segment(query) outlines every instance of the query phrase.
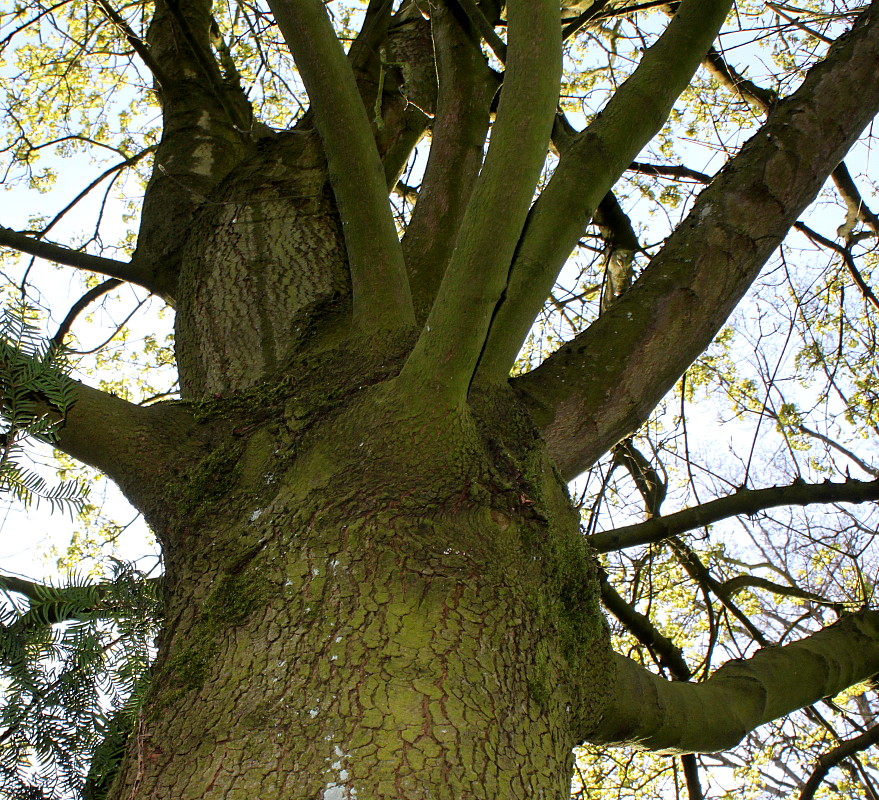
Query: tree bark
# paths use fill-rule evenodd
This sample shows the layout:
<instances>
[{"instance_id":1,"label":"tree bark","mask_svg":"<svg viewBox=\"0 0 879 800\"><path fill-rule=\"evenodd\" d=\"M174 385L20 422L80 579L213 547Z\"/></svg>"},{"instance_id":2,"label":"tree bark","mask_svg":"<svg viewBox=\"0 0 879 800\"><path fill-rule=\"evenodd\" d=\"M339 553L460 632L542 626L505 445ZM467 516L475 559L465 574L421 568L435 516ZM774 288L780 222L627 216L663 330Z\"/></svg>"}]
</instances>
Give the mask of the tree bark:
<instances>
[{"instance_id":1,"label":"tree bark","mask_svg":"<svg viewBox=\"0 0 879 800\"><path fill-rule=\"evenodd\" d=\"M403 399L394 380L380 382L386 364L363 366L364 354L336 363L330 385L360 383L365 389L334 404L327 402L327 369L301 370L297 382L236 412L235 431L175 488L166 512L150 516L165 551L167 617L150 695L111 797L188 800L227 797L414 798L558 798L567 792L574 732L598 725L611 664L607 629L597 601L597 577L565 490L543 455L528 418L508 396L484 399L480 410L444 413ZM229 403L205 404L205 420L230 413Z\"/></svg>"},{"instance_id":2,"label":"tree bark","mask_svg":"<svg viewBox=\"0 0 879 800\"><path fill-rule=\"evenodd\" d=\"M509 65L487 157L481 165L474 143L448 151L465 174L480 178L459 205L422 208L426 243L435 224L455 229L432 239L431 274L416 293L423 331L411 330L407 278L375 170L396 181L399 155L427 123L400 98L376 97L383 121L361 114L375 57L335 53L334 70L353 75L341 105L359 120L357 153L368 155L370 208L357 209L358 187L338 170L349 154L331 119L335 85L312 72L321 119L279 134L252 123L245 99L220 78L207 43L210 3L159 0L148 42L162 74L164 133L146 196L136 258L137 274L177 305L176 346L183 401L141 409L83 386L59 444L75 457L108 471L145 515L163 546L166 617L149 693L109 797L113 800L310 797L332 800L557 798L567 793L572 747L582 741L639 741L657 749L715 749L751 727L868 674L879 666L879 637L873 617L840 626L820 640L727 669L702 686L666 683L613 654L600 604L598 570L563 483L644 416L712 335L822 180L821 170L852 140L870 109L830 122L849 101L832 97L837 68L875 90L876 12L835 50L714 184L682 227L640 281L586 332L510 389L505 364L495 380L472 380L517 256L556 110L561 32L557 3L509 3ZM457 75L480 81L470 94L440 95L442 109L468 106L455 132L484 130L491 80L473 63ZM702 716L680 717L707 698L743 707L735 725L702 730ZM421 16L400 23L410 35L393 56L424 46ZM469 33L436 23L439 49L467 46ZM808 674L808 690L792 693L782 677L791 662ZM385 322L364 324L380 308L383 286L392 297ZM370 220L383 222L375 251L370 250ZM444 175L436 188L454 193L455 175ZM286 11L304 8L307 0L284 0Z\"/></svg>"}]
</instances>

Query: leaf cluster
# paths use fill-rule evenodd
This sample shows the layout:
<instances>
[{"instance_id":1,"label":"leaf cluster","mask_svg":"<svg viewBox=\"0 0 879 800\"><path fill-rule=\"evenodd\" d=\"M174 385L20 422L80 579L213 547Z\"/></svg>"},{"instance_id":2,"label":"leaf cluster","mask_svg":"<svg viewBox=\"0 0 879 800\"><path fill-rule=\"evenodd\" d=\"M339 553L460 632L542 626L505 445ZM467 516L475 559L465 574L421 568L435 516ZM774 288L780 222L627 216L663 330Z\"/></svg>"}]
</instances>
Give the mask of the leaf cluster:
<instances>
[{"instance_id":1,"label":"leaf cluster","mask_svg":"<svg viewBox=\"0 0 879 800\"><path fill-rule=\"evenodd\" d=\"M76 576L64 587L28 583L0 577L3 602L0 608L0 679L4 688L0 713L0 794L13 800L29 798L67 798L74 796L100 797L118 764L125 733L132 729L145 687L159 612L156 583L131 565L116 560L111 577L98 585Z\"/></svg>"},{"instance_id":2,"label":"leaf cluster","mask_svg":"<svg viewBox=\"0 0 879 800\"><path fill-rule=\"evenodd\" d=\"M68 375L69 366L63 349L44 339L32 321L33 311L27 305L10 305L0 315L0 392L4 398L1 412L3 420L0 430L0 491L9 493L26 506L45 500L53 508L80 508L87 488L77 481L66 481L50 486L42 476L21 462L25 443L30 437L49 444L54 442L74 399L74 384Z\"/></svg>"}]
</instances>

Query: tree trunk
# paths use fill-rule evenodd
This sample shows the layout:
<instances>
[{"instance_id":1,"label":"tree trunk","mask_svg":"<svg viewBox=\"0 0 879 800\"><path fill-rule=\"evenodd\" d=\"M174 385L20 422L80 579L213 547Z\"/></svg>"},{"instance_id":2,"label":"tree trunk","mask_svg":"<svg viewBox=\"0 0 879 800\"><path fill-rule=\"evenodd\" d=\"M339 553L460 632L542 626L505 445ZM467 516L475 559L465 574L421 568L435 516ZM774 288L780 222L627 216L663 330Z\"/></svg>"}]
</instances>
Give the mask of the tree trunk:
<instances>
[{"instance_id":1,"label":"tree trunk","mask_svg":"<svg viewBox=\"0 0 879 800\"><path fill-rule=\"evenodd\" d=\"M319 398L323 388L317 375L312 385L252 397L252 408L235 414L246 435L229 437L174 494L178 500L159 527L166 555L167 620L149 699L113 797L124 798L393 798L561 798L566 794L574 732L595 724L610 662L605 623L597 604L595 579L566 492L527 434L525 417L494 420L490 428L479 423L487 414L420 409L396 393L393 379L364 389L349 401L298 415L304 397Z\"/></svg>"},{"instance_id":2,"label":"tree trunk","mask_svg":"<svg viewBox=\"0 0 879 800\"><path fill-rule=\"evenodd\" d=\"M186 245L177 327L181 382L201 421L226 431L210 455L174 486L156 486L157 495L176 499L149 519L162 543L166 570L166 621L148 700L111 797L187 800L215 798L557 798L566 796L575 732L594 728L611 663L606 623L599 607L596 573L579 531L577 514L526 413L509 390L462 408L438 408L431 398L405 394L395 376L412 343L409 333L359 345L338 336L347 296L341 235L317 167L297 184L283 174L284 149L226 179ZM256 302L266 276L284 265L292 281ZM310 198L287 197L308 181ZM258 173L270 183L253 187Z\"/></svg>"}]
</instances>

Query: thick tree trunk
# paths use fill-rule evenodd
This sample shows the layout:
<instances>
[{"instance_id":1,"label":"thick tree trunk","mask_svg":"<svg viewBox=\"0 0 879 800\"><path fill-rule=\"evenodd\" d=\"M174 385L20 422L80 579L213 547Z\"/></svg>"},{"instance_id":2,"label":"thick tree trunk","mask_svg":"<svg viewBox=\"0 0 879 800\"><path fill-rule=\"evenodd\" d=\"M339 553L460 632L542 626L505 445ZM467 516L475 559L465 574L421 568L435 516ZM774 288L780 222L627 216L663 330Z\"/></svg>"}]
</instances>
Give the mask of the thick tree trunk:
<instances>
[{"instance_id":1,"label":"thick tree trunk","mask_svg":"<svg viewBox=\"0 0 879 800\"><path fill-rule=\"evenodd\" d=\"M412 343L409 332L360 345L343 337L348 291L341 238L319 167L288 180L284 158L301 166L306 150L295 143L250 168L246 163L223 183L187 242L178 296L177 337L182 384L204 424L227 431L208 458L182 480L156 490L174 501L149 519L164 546L167 617L148 701L110 797L123 799L281 798L561 798L567 794L574 733L595 727L612 667L606 625L599 607L595 572L564 486L546 457L529 417L509 391L461 409L436 407L431 397L405 396L395 376Z\"/></svg>"},{"instance_id":2,"label":"thick tree trunk","mask_svg":"<svg viewBox=\"0 0 879 800\"><path fill-rule=\"evenodd\" d=\"M427 410L396 394L393 380L375 384L336 406L300 414L303 403L323 395L322 375L304 374L296 387L253 396L251 409L236 412L236 430L183 486L160 528L166 557L168 617L149 700L112 798L369 798L562 798L567 791L573 731L591 727L601 714L600 698L611 667L605 623L597 604L595 578L566 493L536 447L523 416L478 414ZM347 375L363 385L381 376L369 367ZM216 402L207 415L228 413L228 403Z\"/></svg>"}]
</instances>

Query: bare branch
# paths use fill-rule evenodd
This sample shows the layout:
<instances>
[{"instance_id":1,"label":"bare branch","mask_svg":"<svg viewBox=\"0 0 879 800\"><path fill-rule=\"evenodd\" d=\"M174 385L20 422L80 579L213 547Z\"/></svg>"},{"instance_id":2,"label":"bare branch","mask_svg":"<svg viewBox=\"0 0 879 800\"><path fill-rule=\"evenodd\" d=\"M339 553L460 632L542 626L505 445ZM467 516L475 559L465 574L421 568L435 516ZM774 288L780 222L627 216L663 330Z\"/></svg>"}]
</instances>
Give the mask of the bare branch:
<instances>
[{"instance_id":1,"label":"bare branch","mask_svg":"<svg viewBox=\"0 0 879 800\"><path fill-rule=\"evenodd\" d=\"M724 593L731 596L747 588L754 588L766 590L775 594L809 601L820 605L824 605L840 609L840 604L832 602L821 596L794 586L783 585L758 576L750 575L738 575L723 582L720 586Z\"/></svg>"},{"instance_id":2,"label":"bare branch","mask_svg":"<svg viewBox=\"0 0 879 800\"><path fill-rule=\"evenodd\" d=\"M107 0L97 0L99 6L108 18L120 31L153 75L160 88L163 83L168 84L163 71L152 55L146 43L139 37L135 33L124 19L112 6Z\"/></svg>"},{"instance_id":3,"label":"bare branch","mask_svg":"<svg viewBox=\"0 0 879 800\"><path fill-rule=\"evenodd\" d=\"M684 660L681 650L655 627L646 616L639 612L621 596L609 582L603 572L600 577L600 589L603 604L639 642L657 655L660 665L668 669L677 680L689 681L693 674Z\"/></svg>"},{"instance_id":4,"label":"bare branch","mask_svg":"<svg viewBox=\"0 0 879 800\"><path fill-rule=\"evenodd\" d=\"M879 724L860 735L844 741L819 757L813 770L800 792L799 800L811 800L831 769L835 767L845 759L874 745L879 743Z\"/></svg>"},{"instance_id":5,"label":"bare branch","mask_svg":"<svg viewBox=\"0 0 879 800\"><path fill-rule=\"evenodd\" d=\"M512 0L507 3L509 48L508 63L490 146L466 210L451 259L423 331L399 378L413 386L430 386L431 393L453 406L464 400L496 306L505 285L509 268L546 156L557 105L561 67L561 33L558 3L551 0Z\"/></svg>"},{"instance_id":6,"label":"bare branch","mask_svg":"<svg viewBox=\"0 0 879 800\"><path fill-rule=\"evenodd\" d=\"M591 546L599 552L609 552L659 541L733 516L754 514L771 507L843 502L858 503L879 500L879 481L866 482L849 480L844 483L809 484L799 481L787 486L779 486L756 490L743 489L731 495L663 517L655 517L644 522L593 535L588 540Z\"/></svg>"},{"instance_id":7,"label":"bare branch","mask_svg":"<svg viewBox=\"0 0 879 800\"><path fill-rule=\"evenodd\" d=\"M432 11L431 22L439 83L437 112L432 132L430 152L416 206L402 242L417 314L421 320L426 316L434 299L454 248L460 226L482 163L491 102L498 85L497 78L487 65L481 50L470 31L465 29L446 4L440 4Z\"/></svg>"},{"instance_id":8,"label":"bare branch","mask_svg":"<svg viewBox=\"0 0 879 800\"><path fill-rule=\"evenodd\" d=\"M494 53L500 62L505 64L507 59L507 46L494 29L474 0L457 0L471 22Z\"/></svg>"},{"instance_id":9,"label":"bare branch","mask_svg":"<svg viewBox=\"0 0 879 800\"><path fill-rule=\"evenodd\" d=\"M505 295L495 314L476 380L488 384L505 382L518 353L557 276L573 250L597 206L644 145L661 129L677 96L686 88L729 11L730 0L685 1L658 41L644 55L633 75L620 87L598 117L562 153L552 177L531 211L513 262Z\"/></svg>"},{"instance_id":10,"label":"bare branch","mask_svg":"<svg viewBox=\"0 0 879 800\"><path fill-rule=\"evenodd\" d=\"M841 162L832 174L833 179L839 193L846 204L848 211L846 226L853 225L853 220L850 224L849 218L862 221L879 237L879 218L864 202L844 162Z\"/></svg>"},{"instance_id":11,"label":"bare branch","mask_svg":"<svg viewBox=\"0 0 879 800\"><path fill-rule=\"evenodd\" d=\"M58 437L53 446L80 461L102 471L122 488L132 503L142 511L148 510L139 504L154 502L156 487L163 485L181 470L203 458L214 429L196 423L187 405L179 402L166 402L143 407L71 379L73 401L56 430ZM58 416L55 407L47 401L46 412L49 416Z\"/></svg>"},{"instance_id":12,"label":"bare branch","mask_svg":"<svg viewBox=\"0 0 879 800\"><path fill-rule=\"evenodd\" d=\"M849 248L841 245L825 237L802 222L797 222L793 228L803 233L813 241L840 254L852 278L866 300L879 310L879 301L859 271Z\"/></svg>"},{"instance_id":13,"label":"bare branch","mask_svg":"<svg viewBox=\"0 0 879 800\"><path fill-rule=\"evenodd\" d=\"M799 90L776 106L766 123L700 196L686 221L679 226L635 285L583 333L557 351L536 370L512 382L531 396L535 412L554 457L567 478L573 477L640 424L716 334L768 258L827 179L829 164L837 164L879 108L879 78L874 66L879 55L879 9L874 5L830 50L825 60L811 68Z\"/></svg>"},{"instance_id":14,"label":"bare branch","mask_svg":"<svg viewBox=\"0 0 879 800\"><path fill-rule=\"evenodd\" d=\"M563 39L569 38L591 22L612 15L613 11L609 14L603 13L604 7L608 4L609 0L595 0L588 8L564 26L562 33Z\"/></svg>"},{"instance_id":15,"label":"bare branch","mask_svg":"<svg viewBox=\"0 0 879 800\"><path fill-rule=\"evenodd\" d=\"M122 281L114 278L110 278L89 290L73 305L51 340L57 345L61 346L73 323L81 312L97 299L122 284Z\"/></svg>"},{"instance_id":16,"label":"bare branch","mask_svg":"<svg viewBox=\"0 0 879 800\"><path fill-rule=\"evenodd\" d=\"M152 277L149 271L131 262L122 262L73 250L63 246L39 240L25 234L0 226L0 245L40 258L56 263L110 276L116 279L132 283L153 291Z\"/></svg>"},{"instance_id":17,"label":"bare branch","mask_svg":"<svg viewBox=\"0 0 879 800\"><path fill-rule=\"evenodd\" d=\"M712 181L713 176L694 170L682 165L662 165L650 164L639 162L632 162L628 168L631 171L638 172L643 174L680 179L686 179L701 183L708 184Z\"/></svg>"}]
</instances>

